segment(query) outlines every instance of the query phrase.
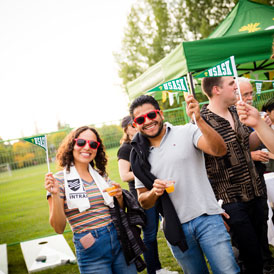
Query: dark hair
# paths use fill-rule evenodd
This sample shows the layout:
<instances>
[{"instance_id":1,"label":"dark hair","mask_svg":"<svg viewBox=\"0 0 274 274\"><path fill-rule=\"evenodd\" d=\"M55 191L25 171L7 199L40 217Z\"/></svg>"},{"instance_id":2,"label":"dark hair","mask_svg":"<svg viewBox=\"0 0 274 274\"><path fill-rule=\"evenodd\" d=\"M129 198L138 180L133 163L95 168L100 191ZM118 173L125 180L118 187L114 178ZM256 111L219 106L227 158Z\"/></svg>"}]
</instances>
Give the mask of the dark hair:
<instances>
[{"instance_id":1,"label":"dark hair","mask_svg":"<svg viewBox=\"0 0 274 274\"><path fill-rule=\"evenodd\" d=\"M202 79L202 89L206 96L210 98L212 97L212 90L214 86L220 86L221 88L223 80L222 77L206 77Z\"/></svg>"},{"instance_id":2,"label":"dark hair","mask_svg":"<svg viewBox=\"0 0 274 274\"><path fill-rule=\"evenodd\" d=\"M126 116L122 119L121 126L123 129L123 135L121 139L120 140L120 144L123 144L124 142L129 143L131 142L131 140L129 136L126 132L128 127L132 125L132 121L131 116L127 115L129 116Z\"/></svg>"},{"instance_id":3,"label":"dark hair","mask_svg":"<svg viewBox=\"0 0 274 274\"><path fill-rule=\"evenodd\" d=\"M268 100L262 107L262 111L266 111L264 112L268 111L271 112L274 108L274 98L272 98Z\"/></svg>"},{"instance_id":4,"label":"dark hair","mask_svg":"<svg viewBox=\"0 0 274 274\"><path fill-rule=\"evenodd\" d=\"M126 116L122 119L121 126L123 129L127 127L128 125L132 124L132 121L131 116L127 115L129 116Z\"/></svg>"},{"instance_id":5,"label":"dark hair","mask_svg":"<svg viewBox=\"0 0 274 274\"><path fill-rule=\"evenodd\" d=\"M82 127L75 129L77 130L72 130L63 140L58 149L57 154L57 162L59 166L63 168L66 167L69 171L74 161L73 155L73 151L75 143L75 139L83 132L87 130L89 130L93 132L96 136L97 137L97 141L100 142L100 146L98 147L96 156L93 161L90 162L90 163L92 167L96 166L96 167L101 176L102 175L106 174L106 168L107 160L102 141L97 131L93 128L86 126L82 126ZM95 165L94 163L95 160Z\"/></svg>"},{"instance_id":6,"label":"dark hair","mask_svg":"<svg viewBox=\"0 0 274 274\"><path fill-rule=\"evenodd\" d=\"M152 96L146 95L142 95L138 97L131 103L129 111L132 118L132 119L134 118L133 113L136 108L145 104L150 104L154 106L156 108L154 109L160 110L160 107L158 103Z\"/></svg>"}]
</instances>

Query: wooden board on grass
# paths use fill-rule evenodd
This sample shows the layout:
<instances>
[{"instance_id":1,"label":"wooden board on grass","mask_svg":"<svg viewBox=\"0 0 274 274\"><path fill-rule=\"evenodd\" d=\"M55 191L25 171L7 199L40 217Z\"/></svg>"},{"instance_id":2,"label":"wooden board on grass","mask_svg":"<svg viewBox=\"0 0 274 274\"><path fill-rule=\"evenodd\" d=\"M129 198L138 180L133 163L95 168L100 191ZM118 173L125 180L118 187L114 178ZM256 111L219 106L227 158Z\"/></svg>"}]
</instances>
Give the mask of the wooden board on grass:
<instances>
[{"instance_id":1,"label":"wooden board on grass","mask_svg":"<svg viewBox=\"0 0 274 274\"><path fill-rule=\"evenodd\" d=\"M0 274L8 274L8 267L7 250L7 245L5 244L1 244L0 247Z\"/></svg>"},{"instance_id":2,"label":"wooden board on grass","mask_svg":"<svg viewBox=\"0 0 274 274\"><path fill-rule=\"evenodd\" d=\"M70 247L63 236L64 235L57 235L19 243L21 248L27 268L28 272L31 273L42 270L55 267L62 264L71 263L76 263L76 258ZM42 259L40 262L38 258Z\"/></svg>"}]
</instances>

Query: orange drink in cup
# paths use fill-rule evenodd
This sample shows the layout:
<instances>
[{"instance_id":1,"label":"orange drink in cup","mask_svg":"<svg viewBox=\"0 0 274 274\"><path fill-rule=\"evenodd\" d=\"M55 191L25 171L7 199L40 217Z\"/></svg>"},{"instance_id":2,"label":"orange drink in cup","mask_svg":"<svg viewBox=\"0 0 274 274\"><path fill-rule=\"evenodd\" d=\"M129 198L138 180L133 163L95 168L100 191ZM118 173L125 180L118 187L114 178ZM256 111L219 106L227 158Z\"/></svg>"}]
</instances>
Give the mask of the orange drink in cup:
<instances>
[{"instance_id":1,"label":"orange drink in cup","mask_svg":"<svg viewBox=\"0 0 274 274\"><path fill-rule=\"evenodd\" d=\"M170 180L171 181L167 181L166 185L166 189L165 189L167 193L172 193L174 190L174 181Z\"/></svg>"},{"instance_id":2,"label":"orange drink in cup","mask_svg":"<svg viewBox=\"0 0 274 274\"><path fill-rule=\"evenodd\" d=\"M115 186L111 186L111 187L106 188L106 190L110 196L114 196L116 192L116 189L119 187Z\"/></svg>"}]
</instances>

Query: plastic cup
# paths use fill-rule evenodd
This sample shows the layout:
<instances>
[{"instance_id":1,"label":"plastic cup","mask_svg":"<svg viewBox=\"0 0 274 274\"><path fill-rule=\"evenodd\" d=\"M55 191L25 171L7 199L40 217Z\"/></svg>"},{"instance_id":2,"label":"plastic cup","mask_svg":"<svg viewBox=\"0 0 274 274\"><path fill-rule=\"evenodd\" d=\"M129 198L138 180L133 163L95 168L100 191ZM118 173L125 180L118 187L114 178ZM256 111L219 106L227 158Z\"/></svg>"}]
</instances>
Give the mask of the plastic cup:
<instances>
[{"instance_id":1,"label":"plastic cup","mask_svg":"<svg viewBox=\"0 0 274 274\"><path fill-rule=\"evenodd\" d=\"M116 189L119 187L115 186L111 186L111 187L106 188L107 193L111 196L114 196L116 192Z\"/></svg>"},{"instance_id":2,"label":"plastic cup","mask_svg":"<svg viewBox=\"0 0 274 274\"><path fill-rule=\"evenodd\" d=\"M167 181L166 185L167 185L165 190L166 190L167 193L172 193L173 192L175 188L174 187L174 181Z\"/></svg>"},{"instance_id":3,"label":"plastic cup","mask_svg":"<svg viewBox=\"0 0 274 274\"><path fill-rule=\"evenodd\" d=\"M269 152L268 149L264 148L262 149L261 150L261 151L269 153L267 152ZM265 164L269 163L269 158L268 161L264 162L261 162Z\"/></svg>"}]
</instances>

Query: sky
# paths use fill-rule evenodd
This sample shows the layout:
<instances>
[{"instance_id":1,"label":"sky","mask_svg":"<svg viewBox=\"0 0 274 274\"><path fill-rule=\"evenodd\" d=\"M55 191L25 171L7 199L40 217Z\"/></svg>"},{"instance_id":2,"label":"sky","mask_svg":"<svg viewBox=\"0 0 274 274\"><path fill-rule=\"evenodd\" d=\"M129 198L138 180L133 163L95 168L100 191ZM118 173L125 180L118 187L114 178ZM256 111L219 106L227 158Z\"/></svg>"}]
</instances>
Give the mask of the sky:
<instances>
[{"instance_id":1,"label":"sky","mask_svg":"<svg viewBox=\"0 0 274 274\"><path fill-rule=\"evenodd\" d=\"M115 121L119 120L128 114L128 107L129 99L120 86L121 80L118 76L118 68L112 53L120 50L126 19L134 0L9 0L0 0L0 7L0 136L3 140L19 138L34 135L37 128L40 133L48 133L57 130L58 119L62 124L67 124L71 127Z\"/></svg>"}]
</instances>

